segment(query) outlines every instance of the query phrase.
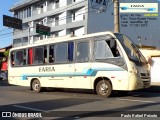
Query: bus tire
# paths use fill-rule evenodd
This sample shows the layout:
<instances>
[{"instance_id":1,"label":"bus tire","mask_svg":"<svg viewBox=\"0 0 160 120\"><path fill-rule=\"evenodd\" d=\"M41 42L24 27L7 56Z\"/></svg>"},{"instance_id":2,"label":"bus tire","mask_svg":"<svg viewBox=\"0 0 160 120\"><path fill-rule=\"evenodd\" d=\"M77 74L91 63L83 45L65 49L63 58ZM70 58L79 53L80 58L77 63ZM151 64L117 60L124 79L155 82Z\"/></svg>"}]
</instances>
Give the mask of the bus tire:
<instances>
[{"instance_id":1,"label":"bus tire","mask_svg":"<svg viewBox=\"0 0 160 120\"><path fill-rule=\"evenodd\" d=\"M110 82L106 80L102 80L98 82L96 86L96 91L99 96L107 98L108 97L111 95L112 89Z\"/></svg>"},{"instance_id":2,"label":"bus tire","mask_svg":"<svg viewBox=\"0 0 160 120\"><path fill-rule=\"evenodd\" d=\"M42 88L41 89L41 85L38 79L36 79L32 82L31 86L32 90L36 92L41 92Z\"/></svg>"}]
</instances>

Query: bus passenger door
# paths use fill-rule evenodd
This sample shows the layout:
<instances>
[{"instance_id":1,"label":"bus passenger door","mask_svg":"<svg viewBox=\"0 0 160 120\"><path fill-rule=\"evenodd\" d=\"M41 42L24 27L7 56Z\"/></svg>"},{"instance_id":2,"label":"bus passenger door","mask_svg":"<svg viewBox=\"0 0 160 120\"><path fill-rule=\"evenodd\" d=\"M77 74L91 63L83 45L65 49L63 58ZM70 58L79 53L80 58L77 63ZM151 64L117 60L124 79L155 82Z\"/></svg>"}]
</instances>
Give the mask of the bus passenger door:
<instances>
[{"instance_id":1,"label":"bus passenger door","mask_svg":"<svg viewBox=\"0 0 160 120\"><path fill-rule=\"evenodd\" d=\"M67 60L68 58L67 63L67 65L66 63L62 69L66 72L63 73L65 73L63 79L63 87L66 88L75 88L75 84L74 73L74 45L75 47L74 42L71 41L67 43L68 45L68 55Z\"/></svg>"},{"instance_id":2,"label":"bus passenger door","mask_svg":"<svg viewBox=\"0 0 160 120\"><path fill-rule=\"evenodd\" d=\"M90 79L91 79L87 72L88 72L89 69L90 71L90 64L89 60L90 52L90 47L89 49L90 42L85 39L86 40L77 41L76 44L76 53L75 58L76 56L75 67L75 80L76 88L86 89L90 89L91 88Z\"/></svg>"},{"instance_id":3,"label":"bus passenger door","mask_svg":"<svg viewBox=\"0 0 160 120\"><path fill-rule=\"evenodd\" d=\"M53 74L54 78L52 78L52 83L54 86L54 87L71 88L75 88L74 70L74 63L73 59L74 51L74 43L72 42L67 42L63 43L59 43L52 45L50 45L49 62L51 63L55 63L53 64L55 69L55 70Z\"/></svg>"}]
</instances>

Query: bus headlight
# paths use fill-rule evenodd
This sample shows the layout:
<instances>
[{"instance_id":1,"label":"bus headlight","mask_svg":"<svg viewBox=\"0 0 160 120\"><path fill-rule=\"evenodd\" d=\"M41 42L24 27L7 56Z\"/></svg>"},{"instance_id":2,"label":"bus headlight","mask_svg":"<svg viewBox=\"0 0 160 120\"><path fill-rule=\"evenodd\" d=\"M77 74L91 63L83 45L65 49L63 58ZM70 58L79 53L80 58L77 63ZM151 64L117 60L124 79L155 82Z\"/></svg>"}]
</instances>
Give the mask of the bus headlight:
<instances>
[{"instance_id":1,"label":"bus headlight","mask_svg":"<svg viewBox=\"0 0 160 120\"><path fill-rule=\"evenodd\" d=\"M133 69L129 71L130 73L137 74L138 72L136 68L134 67L131 68Z\"/></svg>"},{"instance_id":2,"label":"bus headlight","mask_svg":"<svg viewBox=\"0 0 160 120\"><path fill-rule=\"evenodd\" d=\"M137 74L138 72L136 68L134 67L132 67L132 69L133 73Z\"/></svg>"}]
</instances>

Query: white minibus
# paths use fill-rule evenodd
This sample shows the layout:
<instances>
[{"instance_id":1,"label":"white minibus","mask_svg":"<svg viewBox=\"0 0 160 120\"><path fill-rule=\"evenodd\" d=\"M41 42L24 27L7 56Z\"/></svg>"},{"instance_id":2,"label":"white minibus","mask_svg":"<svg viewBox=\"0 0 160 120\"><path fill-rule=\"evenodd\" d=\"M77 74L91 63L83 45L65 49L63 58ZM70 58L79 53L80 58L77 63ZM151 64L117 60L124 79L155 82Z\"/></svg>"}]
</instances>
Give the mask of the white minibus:
<instances>
[{"instance_id":1,"label":"white minibus","mask_svg":"<svg viewBox=\"0 0 160 120\"><path fill-rule=\"evenodd\" d=\"M139 50L137 46L126 36L122 34L110 32L100 32L102 33L97 33L85 35L78 37L68 37L50 38L45 40L41 40L44 42L38 42L31 45L27 45L25 46L12 48L10 51L8 66L8 80L10 84L24 86L30 86L31 90L38 92L46 88L61 88L84 89L90 89L95 91L99 95L105 97L109 97L112 91L131 91L150 87L150 77L149 66L146 60Z\"/></svg>"}]
</instances>

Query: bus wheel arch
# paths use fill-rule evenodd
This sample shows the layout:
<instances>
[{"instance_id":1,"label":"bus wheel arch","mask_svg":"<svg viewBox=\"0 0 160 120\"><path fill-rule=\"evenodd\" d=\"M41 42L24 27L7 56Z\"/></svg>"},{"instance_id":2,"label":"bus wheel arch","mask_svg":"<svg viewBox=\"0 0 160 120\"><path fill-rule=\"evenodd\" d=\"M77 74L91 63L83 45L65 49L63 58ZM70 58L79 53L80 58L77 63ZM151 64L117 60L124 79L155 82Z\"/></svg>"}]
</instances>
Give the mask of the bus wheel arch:
<instances>
[{"instance_id":1,"label":"bus wheel arch","mask_svg":"<svg viewBox=\"0 0 160 120\"><path fill-rule=\"evenodd\" d=\"M39 92L41 92L42 88L40 82L37 78L33 78L30 83L30 87L32 91Z\"/></svg>"},{"instance_id":2,"label":"bus wheel arch","mask_svg":"<svg viewBox=\"0 0 160 120\"><path fill-rule=\"evenodd\" d=\"M99 77L95 79L94 84L94 92L98 94L99 96L104 97L109 97L111 95L112 91L112 84L109 78L105 77ZM104 90L102 90L103 87L101 86L105 86L106 89L104 89L105 92L104 93L100 92Z\"/></svg>"}]
</instances>

